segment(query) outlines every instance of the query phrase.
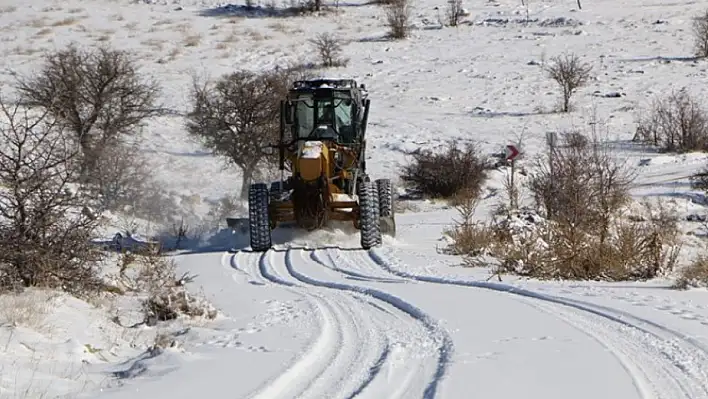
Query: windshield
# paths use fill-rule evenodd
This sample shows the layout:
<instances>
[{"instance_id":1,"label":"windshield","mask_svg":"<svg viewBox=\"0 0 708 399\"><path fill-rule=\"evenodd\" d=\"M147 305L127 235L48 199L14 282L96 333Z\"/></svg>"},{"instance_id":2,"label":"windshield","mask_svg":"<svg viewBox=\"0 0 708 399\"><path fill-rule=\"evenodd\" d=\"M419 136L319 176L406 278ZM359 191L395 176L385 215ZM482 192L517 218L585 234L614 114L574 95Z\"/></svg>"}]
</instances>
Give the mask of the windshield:
<instances>
[{"instance_id":1,"label":"windshield","mask_svg":"<svg viewBox=\"0 0 708 399\"><path fill-rule=\"evenodd\" d=\"M341 142L351 141L351 137L354 130L352 122L353 105L351 100L346 93L336 93L333 99L321 99L316 102L311 95L301 96L295 104L295 124L297 132L297 137L301 139L336 138ZM315 126L315 114L317 117L318 126Z\"/></svg>"}]
</instances>

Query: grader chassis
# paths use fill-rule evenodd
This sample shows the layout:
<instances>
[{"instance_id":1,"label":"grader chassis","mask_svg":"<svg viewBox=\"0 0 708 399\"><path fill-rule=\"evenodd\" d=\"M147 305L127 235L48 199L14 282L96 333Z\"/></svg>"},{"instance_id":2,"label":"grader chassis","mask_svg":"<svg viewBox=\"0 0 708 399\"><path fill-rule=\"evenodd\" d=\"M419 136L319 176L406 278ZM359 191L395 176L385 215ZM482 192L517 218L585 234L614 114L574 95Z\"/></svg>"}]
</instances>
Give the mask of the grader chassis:
<instances>
[{"instance_id":1,"label":"grader chassis","mask_svg":"<svg viewBox=\"0 0 708 399\"><path fill-rule=\"evenodd\" d=\"M372 181L367 173L365 155L366 141L365 137L370 101L365 87L354 80L317 79L294 82L285 99L281 101L279 142L267 148L278 150L281 180L270 183L254 183L249 188L249 217L250 243L252 251L266 251L272 247L272 230L282 223L294 221L297 226L310 231L323 228L330 220L351 221L360 232L360 242L364 250L382 244L382 234L396 235L393 202L393 188L390 179L379 179ZM285 178L286 169L290 175Z\"/></svg>"}]
</instances>

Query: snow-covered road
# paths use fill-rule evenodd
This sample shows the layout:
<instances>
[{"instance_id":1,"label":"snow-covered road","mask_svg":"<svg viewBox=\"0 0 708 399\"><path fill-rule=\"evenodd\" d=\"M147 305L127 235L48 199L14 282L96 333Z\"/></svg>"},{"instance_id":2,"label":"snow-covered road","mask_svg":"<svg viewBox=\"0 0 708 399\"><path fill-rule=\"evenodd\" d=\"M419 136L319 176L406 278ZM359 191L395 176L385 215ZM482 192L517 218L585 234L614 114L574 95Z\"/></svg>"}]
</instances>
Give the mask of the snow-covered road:
<instances>
[{"instance_id":1,"label":"snow-covered road","mask_svg":"<svg viewBox=\"0 0 708 399\"><path fill-rule=\"evenodd\" d=\"M609 307L591 295L579 298L551 285L542 287L521 283L494 283L445 266L433 254L422 254L403 246L391 246L367 251L335 247L307 248L278 248L262 254L245 251L187 255L180 259L183 267L199 271L207 295L235 318L236 324L227 333L240 351L210 352L168 374L127 387L106 397L117 398L139 392L141 397L157 393L170 398L192 397L198 392L212 392L209 397L270 398L465 398L469 397L530 398L708 398L708 342L701 336L691 336L678 324L667 325L644 307ZM258 305L280 303L278 312L266 311L270 316L258 319ZM252 328L257 318L260 327Z\"/></svg>"}]
</instances>

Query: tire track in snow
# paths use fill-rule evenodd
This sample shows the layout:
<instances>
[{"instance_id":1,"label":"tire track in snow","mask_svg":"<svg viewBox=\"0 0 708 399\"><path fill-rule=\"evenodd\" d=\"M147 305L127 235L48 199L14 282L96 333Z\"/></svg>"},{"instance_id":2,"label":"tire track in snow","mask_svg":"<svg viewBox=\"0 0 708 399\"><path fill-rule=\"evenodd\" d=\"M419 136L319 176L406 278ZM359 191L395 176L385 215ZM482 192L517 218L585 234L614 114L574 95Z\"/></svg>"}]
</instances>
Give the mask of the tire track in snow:
<instances>
[{"instance_id":1,"label":"tire track in snow","mask_svg":"<svg viewBox=\"0 0 708 399\"><path fill-rule=\"evenodd\" d=\"M363 281L389 283L400 283L405 282L408 280L397 278L390 278L388 275L382 276L380 272L374 269L374 273L379 274L377 275L366 274L341 268L338 265L337 259L341 258L340 254L342 251L335 248L327 248L323 250L326 254L328 262L324 262L321 258L318 251L312 251L310 255L314 261L322 265L338 272L346 275L351 279Z\"/></svg>"},{"instance_id":2,"label":"tire track in snow","mask_svg":"<svg viewBox=\"0 0 708 399\"><path fill-rule=\"evenodd\" d=\"M339 336L335 326L336 322L332 309L317 297L305 294L295 289L293 284L270 272L268 266L272 253L250 253L241 251L232 257L232 263L235 269L242 270L253 277L258 276L264 281L282 286L289 291L305 298L318 313L320 321L320 329L319 334L312 344L308 347L304 354L297 357L291 365L275 378L265 383L263 387L247 397L252 399L289 398L299 397L306 389L312 378L312 371L322 367L322 359L328 360L339 347Z\"/></svg>"},{"instance_id":3,"label":"tire track in snow","mask_svg":"<svg viewBox=\"0 0 708 399\"><path fill-rule=\"evenodd\" d=\"M378 249L368 250L369 259L391 275L411 280L437 284L463 286L484 289L511 294L524 299L525 303L552 314L564 313L561 319L583 331L594 331L589 334L612 351L635 380L639 392L643 398L665 398L664 387L655 385L654 380L668 380L673 389L669 397L674 398L676 394L689 399L708 398L708 387L705 383L708 379L708 347L694 338L657 323L620 310L573 299L554 296L501 283L476 281L414 274L403 271L396 265L401 263L395 259L391 260L382 255ZM589 322L586 317L580 317L567 309L595 316L605 321L604 328L598 328L598 323ZM648 371L657 356L665 362L658 370ZM646 363L629 359L640 355L646 358ZM607 334L607 330L616 330L614 336ZM637 349L628 353L624 353L628 347ZM608 343L614 339L615 343Z\"/></svg>"},{"instance_id":4,"label":"tire track in snow","mask_svg":"<svg viewBox=\"0 0 708 399\"><path fill-rule=\"evenodd\" d=\"M390 352L387 338L379 326L372 321L372 314L361 311L362 305L370 305L358 298L352 298L342 294L334 295L325 295L301 284L288 273L283 260L274 260L281 255L273 250L262 254L242 252L232 257L233 265L240 270L250 270L249 274L256 274L269 284L276 284L307 299L317 311L320 318L320 333L304 354L299 356L284 372L266 383L260 390L248 397L257 399L288 398L350 398L356 396L370 380L370 375L376 375L387 360ZM371 306L372 311L388 318L393 316L385 310Z\"/></svg>"},{"instance_id":5,"label":"tire track in snow","mask_svg":"<svg viewBox=\"0 0 708 399\"><path fill-rule=\"evenodd\" d=\"M438 326L435 321L421 310L413 305L391 294L376 289L333 282L327 282L316 279L299 272L295 268L292 258L293 250L287 250L285 264L290 274L297 279L305 283L316 286L362 294L370 296L388 304L411 316L422 324L434 340L438 342L437 356L438 356L436 369L432 379L428 384L423 393L423 397L427 399L435 397L440 382L445 375L453 352L453 342L449 335L445 330ZM307 258L318 263L316 255ZM303 256L305 252L300 252Z\"/></svg>"},{"instance_id":6,"label":"tire track in snow","mask_svg":"<svg viewBox=\"0 0 708 399\"><path fill-rule=\"evenodd\" d=\"M376 365L380 363L382 357L386 358L389 352L388 339L379 326L372 321L371 313L367 313L362 310L361 301L348 295L328 290L319 290L317 295L331 305L337 314L338 326L342 338L339 352L328 362L328 366L317 376L308 390L308 394L315 398L333 398L348 392L355 392L347 397L351 397L361 390L359 381L366 383L371 370L378 370ZM313 292L313 288L302 286L302 282L290 274L286 265L288 255L291 251L284 252L275 250L271 256L283 255L282 261L271 262L272 271L279 276L295 285Z\"/></svg>"}]
</instances>

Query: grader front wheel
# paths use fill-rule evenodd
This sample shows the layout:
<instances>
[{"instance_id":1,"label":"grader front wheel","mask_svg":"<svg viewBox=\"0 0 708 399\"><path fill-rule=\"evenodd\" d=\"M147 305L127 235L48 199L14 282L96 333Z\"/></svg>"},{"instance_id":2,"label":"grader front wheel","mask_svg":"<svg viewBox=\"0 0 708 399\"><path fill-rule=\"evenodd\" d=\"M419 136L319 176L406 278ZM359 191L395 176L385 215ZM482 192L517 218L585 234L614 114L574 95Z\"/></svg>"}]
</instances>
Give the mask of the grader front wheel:
<instances>
[{"instance_id":1,"label":"grader front wheel","mask_svg":"<svg viewBox=\"0 0 708 399\"><path fill-rule=\"evenodd\" d=\"M362 248L367 250L382 243L380 227L379 206L377 186L372 182L362 182L358 189L359 205L359 223L361 242Z\"/></svg>"},{"instance_id":2,"label":"grader front wheel","mask_svg":"<svg viewBox=\"0 0 708 399\"><path fill-rule=\"evenodd\" d=\"M271 226L269 218L269 199L270 195L268 185L261 183L256 183L249 186L249 215L250 243L252 251L263 252L271 248L272 244L271 235Z\"/></svg>"}]
</instances>

